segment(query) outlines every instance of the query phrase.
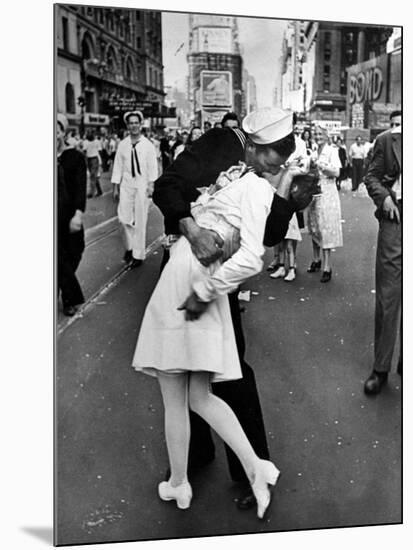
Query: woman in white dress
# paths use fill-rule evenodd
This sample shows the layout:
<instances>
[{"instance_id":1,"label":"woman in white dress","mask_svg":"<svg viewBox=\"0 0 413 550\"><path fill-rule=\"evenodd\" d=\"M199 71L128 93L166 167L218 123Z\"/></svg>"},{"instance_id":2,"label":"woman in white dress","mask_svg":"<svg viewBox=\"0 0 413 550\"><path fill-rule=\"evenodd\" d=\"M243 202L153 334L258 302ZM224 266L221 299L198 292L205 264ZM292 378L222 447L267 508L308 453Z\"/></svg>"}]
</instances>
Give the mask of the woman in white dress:
<instances>
[{"instance_id":1,"label":"woman in white dress","mask_svg":"<svg viewBox=\"0 0 413 550\"><path fill-rule=\"evenodd\" d=\"M317 125L314 136L319 149L313 159L317 166L320 179L321 194L315 196L308 210L308 228L312 239L313 251L313 260L307 271L311 273L316 272L322 269L322 276L320 281L324 283L331 280L332 270L330 261L331 249L341 247L343 243L341 220L341 208L339 194L335 183L340 171L341 165L337 148L328 144L327 130Z\"/></svg>"},{"instance_id":2,"label":"woman in white dress","mask_svg":"<svg viewBox=\"0 0 413 550\"><path fill-rule=\"evenodd\" d=\"M221 260L207 267L203 266L193 254L188 240L182 236L171 247L170 256L145 311L133 361L134 369L158 378L165 409L165 433L171 472L170 479L159 484L158 493L162 500L176 500L178 508L189 508L192 496L192 490L187 477L187 465L190 434L189 419L189 408L198 413L235 452L244 468L257 501L257 516L262 520L271 500L271 491L280 473L272 462L260 459L255 453L232 409L210 391L210 383L242 378L227 295L248 278L262 270L263 239L266 222L274 196L274 189L268 180L250 172L221 188L214 186L201 195L192 207L192 216L199 226L215 231L222 238L224 254ZM276 174L294 148L293 139L291 150L283 156L269 146L257 146L251 142L247 147L246 161L260 172ZM286 199L294 172L293 166L281 171L277 193Z\"/></svg>"}]
</instances>

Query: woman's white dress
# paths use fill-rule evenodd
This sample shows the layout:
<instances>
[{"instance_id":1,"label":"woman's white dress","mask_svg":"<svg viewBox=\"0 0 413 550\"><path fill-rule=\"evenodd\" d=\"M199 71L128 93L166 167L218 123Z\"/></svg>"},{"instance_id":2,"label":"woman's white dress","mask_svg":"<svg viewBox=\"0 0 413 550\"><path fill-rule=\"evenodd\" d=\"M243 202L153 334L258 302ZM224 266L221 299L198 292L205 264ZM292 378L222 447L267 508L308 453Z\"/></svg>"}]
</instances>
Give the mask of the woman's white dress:
<instances>
[{"instance_id":1,"label":"woman's white dress","mask_svg":"<svg viewBox=\"0 0 413 550\"><path fill-rule=\"evenodd\" d=\"M170 257L155 288L145 311L133 360L133 368L155 377L158 369L172 374L188 371L208 371L213 373L212 382L238 379L242 377L227 294L237 289L240 283L262 270L263 240L265 225L274 195L273 189L267 181L250 172L211 195L206 192L192 205L192 215L199 226L216 231L224 241L224 260L205 267L196 259L186 238L181 236L170 250ZM209 302L206 312L194 321L185 321L185 311L178 310L193 290L202 300Z\"/></svg>"},{"instance_id":2,"label":"woman's white dress","mask_svg":"<svg viewBox=\"0 0 413 550\"><path fill-rule=\"evenodd\" d=\"M302 240L301 234L298 223L297 217L295 213L294 213L290 220L287 232L285 236L285 239L300 241Z\"/></svg>"},{"instance_id":3,"label":"woman's white dress","mask_svg":"<svg viewBox=\"0 0 413 550\"><path fill-rule=\"evenodd\" d=\"M339 195L336 185L336 178L321 175L319 181L322 193L314 197L308 209L308 228L312 239L323 249L329 249L343 246L343 241L341 219L341 207ZM337 148L327 144L323 148L318 158L319 161L329 164L334 167L340 169L341 165Z\"/></svg>"}]
</instances>

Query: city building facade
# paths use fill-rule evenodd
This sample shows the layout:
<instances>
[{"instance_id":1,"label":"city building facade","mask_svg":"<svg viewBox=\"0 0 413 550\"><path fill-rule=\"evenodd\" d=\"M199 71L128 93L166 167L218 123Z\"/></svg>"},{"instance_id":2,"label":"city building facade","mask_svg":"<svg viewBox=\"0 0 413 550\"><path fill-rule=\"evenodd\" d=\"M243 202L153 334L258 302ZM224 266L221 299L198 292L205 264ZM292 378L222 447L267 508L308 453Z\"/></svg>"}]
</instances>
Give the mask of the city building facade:
<instances>
[{"instance_id":1,"label":"city building facade","mask_svg":"<svg viewBox=\"0 0 413 550\"><path fill-rule=\"evenodd\" d=\"M276 100L283 109L291 110L300 113L304 110L305 89L303 77L303 64L305 32L305 23L301 21L290 21L284 33L282 44L281 69L281 79L280 96Z\"/></svg>"},{"instance_id":2,"label":"city building facade","mask_svg":"<svg viewBox=\"0 0 413 550\"><path fill-rule=\"evenodd\" d=\"M257 92L255 79L244 67L243 72L243 85L241 118L242 118L251 112L257 109Z\"/></svg>"},{"instance_id":3,"label":"city building facade","mask_svg":"<svg viewBox=\"0 0 413 550\"><path fill-rule=\"evenodd\" d=\"M387 49L387 52L350 66L347 70L348 76L346 122L352 128L370 128L372 137L378 133L389 128L389 115L393 111L401 108L402 98L402 59L401 36L393 40L392 47Z\"/></svg>"},{"instance_id":4,"label":"city building facade","mask_svg":"<svg viewBox=\"0 0 413 550\"><path fill-rule=\"evenodd\" d=\"M192 106L193 122L200 125L207 121L213 124L220 121L225 112L234 111L241 117L243 113L243 67L238 40L238 30L236 17L224 16L189 14L189 47L187 56L189 73L188 84L188 97Z\"/></svg>"},{"instance_id":5,"label":"city building facade","mask_svg":"<svg viewBox=\"0 0 413 550\"><path fill-rule=\"evenodd\" d=\"M89 128L113 129L118 130L124 128L122 117L127 110L140 109L144 113L147 125L160 126L163 118L168 114L164 102L162 52L162 36L161 13L157 11L79 6L59 4L55 6L57 45L56 82L57 109L68 117L70 127L77 128L82 132Z\"/></svg>"},{"instance_id":6,"label":"city building facade","mask_svg":"<svg viewBox=\"0 0 413 550\"><path fill-rule=\"evenodd\" d=\"M396 33L391 53L387 53L389 39L393 32L391 27L379 26L358 26L335 22L291 21L284 32L281 71L281 85L275 89L274 103L286 109L290 109L298 113L300 119L308 123L322 121L329 129L331 133L338 133L347 128L358 128L378 130L384 126L390 110L401 103L401 37ZM360 92L360 86L365 87Z\"/></svg>"}]
</instances>

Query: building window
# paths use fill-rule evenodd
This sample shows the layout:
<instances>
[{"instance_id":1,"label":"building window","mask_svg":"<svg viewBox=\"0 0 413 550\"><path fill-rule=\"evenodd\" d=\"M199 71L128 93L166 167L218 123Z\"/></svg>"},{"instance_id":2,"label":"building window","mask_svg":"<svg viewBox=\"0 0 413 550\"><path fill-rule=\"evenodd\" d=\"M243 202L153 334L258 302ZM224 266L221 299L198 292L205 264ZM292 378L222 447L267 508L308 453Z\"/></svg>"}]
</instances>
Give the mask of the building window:
<instances>
[{"instance_id":1,"label":"building window","mask_svg":"<svg viewBox=\"0 0 413 550\"><path fill-rule=\"evenodd\" d=\"M323 89L325 92L329 92L330 90L330 66L328 65L324 65L323 76Z\"/></svg>"},{"instance_id":2,"label":"building window","mask_svg":"<svg viewBox=\"0 0 413 550\"><path fill-rule=\"evenodd\" d=\"M69 83L67 83L65 89L65 100L66 112L72 114L76 113L75 112L75 97L73 85Z\"/></svg>"},{"instance_id":3,"label":"building window","mask_svg":"<svg viewBox=\"0 0 413 550\"><path fill-rule=\"evenodd\" d=\"M94 93L91 91L86 91L85 94L85 108L86 112L91 112L91 113L95 112L95 108Z\"/></svg>"},{"instance_id":4,"label":"building window","mask_svg":"<svg viewBox=\"0 0 413 550\"><path fill-rule=\"evenodd\" d=\"M92 17L93 15L93 9L92 7L88 7L86 13L86 14L88 17Z\"/></svg>"},{"instance_id":5,"label":"building window","mask_svg":"<svg viewBox=\"0 0 413 550\"><path fill-rule=\"evenodd\" d=\"M137 39L137 48L140 49L141 47L141 37L138 36Z\"/></svg>"},{"instance_id":6,"label":"building window","mask_svg":"<svg viewBox=\"0 0 413 550\"><path fill-rule=\"evenodd\" d=\"M129 80L133 80L133 66L131 61L130 58L128 58L126 63L125 72L126 78Z\"/></svg>"},{"instance_id":7,"label":"building window","mask_svg":"<svg viewBox=\"0 0 413 550\"><path fill-rule=\"evenodd\" d=\"M100 9L99 12L99 22L102 26L104 23L104 14L103 9Z\"/></svg>"},{"instance_id":8,"label":"building window","mask_svg":"<svg viewBox=\"0 0 413 550\"><path fill-rule=\"evenodd\" d=\"M141 18L141 13L138 9L138 11L136 11L136 20L140 20Z\"/></svg>"},{"instance_id":9,"label":"building window","mask_svg":"<svg viewBox=\"0 0 413 550\"><path fill-rule=\"evenodd\" d=\"M107 52L106 61L108 70L111 72L115 72L117 69L116 55L114 51L113 47L110 47Z\"/></svg>"},{"instance_id":10,"label":"building window","mask_svg":"<svg viewBox=\"0 0 413 550\"><path fill-rule=\"evenodd\" d=\"M91 41L87 34L84 35L81 45L81 51L82 59L87 60L91 59L94 57L91 45Z\"/></svg>"},{"instance_id":11,"label":"building window","mask_svg":"<svg viewBox=\"0 0 413 550\"><path fill-rule=\"evenodd\" d=\"M63 49L65 50L69 50L69 41L68 22L68 18L66 17L62 17L62 21L63 45Z\"/></svg>"},{"instance_id":12,"label":"building window","mask_svg":"<svg viewBox=\"0 0 413 550\"><path fill-rule=\"evenodd\" d=\"M152 68L149 68L149 85L152 86Z\"/></svg>"}]
</instances>

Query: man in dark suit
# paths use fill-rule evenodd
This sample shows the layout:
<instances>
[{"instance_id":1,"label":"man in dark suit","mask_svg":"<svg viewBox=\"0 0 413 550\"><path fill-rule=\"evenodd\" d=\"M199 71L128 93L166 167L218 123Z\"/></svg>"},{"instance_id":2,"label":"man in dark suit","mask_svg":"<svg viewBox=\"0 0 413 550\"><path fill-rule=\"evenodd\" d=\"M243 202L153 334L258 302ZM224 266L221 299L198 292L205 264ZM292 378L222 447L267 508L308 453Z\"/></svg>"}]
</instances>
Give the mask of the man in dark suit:
<instances>
[{"instance_id":1,"label":"man in dark suit","mask_svg":"<svg viewBox=\"0 0 413 550\"><path fill-rule=\"evenodd\" d=\"M184 234L191 244L194 253L201 263L208 265L220 257L222 253L220 239L216 233L198 227L191 216L190 205L199 195L198 189L214 183L219 174L242 160L248 160L249 155L256 155L260 148L246 138L245 133L238 129L222 128L213 128L185 149L155 182L153 200L163 213L166 233L172 241L179 234ZM238 418L257 455L263 459L269 459L269 453L262 413L253 370L244 360L245 345L237 291L228 295L243 378L239 380L214 384L213 391L231 406ZM191 437L189 453L189 468L193 470L213 460L215 453L214 446L209 427L199 416L191 412ZM291 204L281 195L275 194L270 217L277 222L272 227L271 242L266 243L269 247L281 241L285 236L293 210ZM255 506L255 500L250 489L244 470L233 452L226 448L231 478L241 484L242 496L238 501L238 508L245 509ZM281 134L278 162L280 166L287 159L295 147L294 137L292 133L292 117L290 114ZM170 255L166 249L163 261L164 266ZM270 120L266 119L266 124L270 125Z\"/></svg>"},{"instance_id":2,"label":"man in dark suit","mask_svg":"<svg viewBox=\"0 0 413 550\"><path fill-rule=\"evenodd\" d=\"M387 380L401 322L401 279L402 261L401 238L402 200L401 128L401 111L395 111L390 115L391 129L379 135L376 140L371 161L365 180L367 190L377 207L375 214L379 222L379 228L376 258L376 287L374 364L373 370L365 383L364 390L367 395L377 395ZM398 367L398 373L401 374L401 356L399 356Z\"/></svg>"},{"instance_id":3,"label":"man in dark suit","mask_svg":"<svg viewBox=\"0 0 413 550\"><path fill-rule=\"evenodd\" d=\"M80 304L84 303L84 297L75 273L80 262L85 245L82 218L86 203L86 189L87 173L85 157L73 147L67 147L65 143L65 133L67 129L67 118L60 112L57 117L57 228L58 288L61 293L64 315L73 316L76 312Z\"/></svg>"}]
</instances>

